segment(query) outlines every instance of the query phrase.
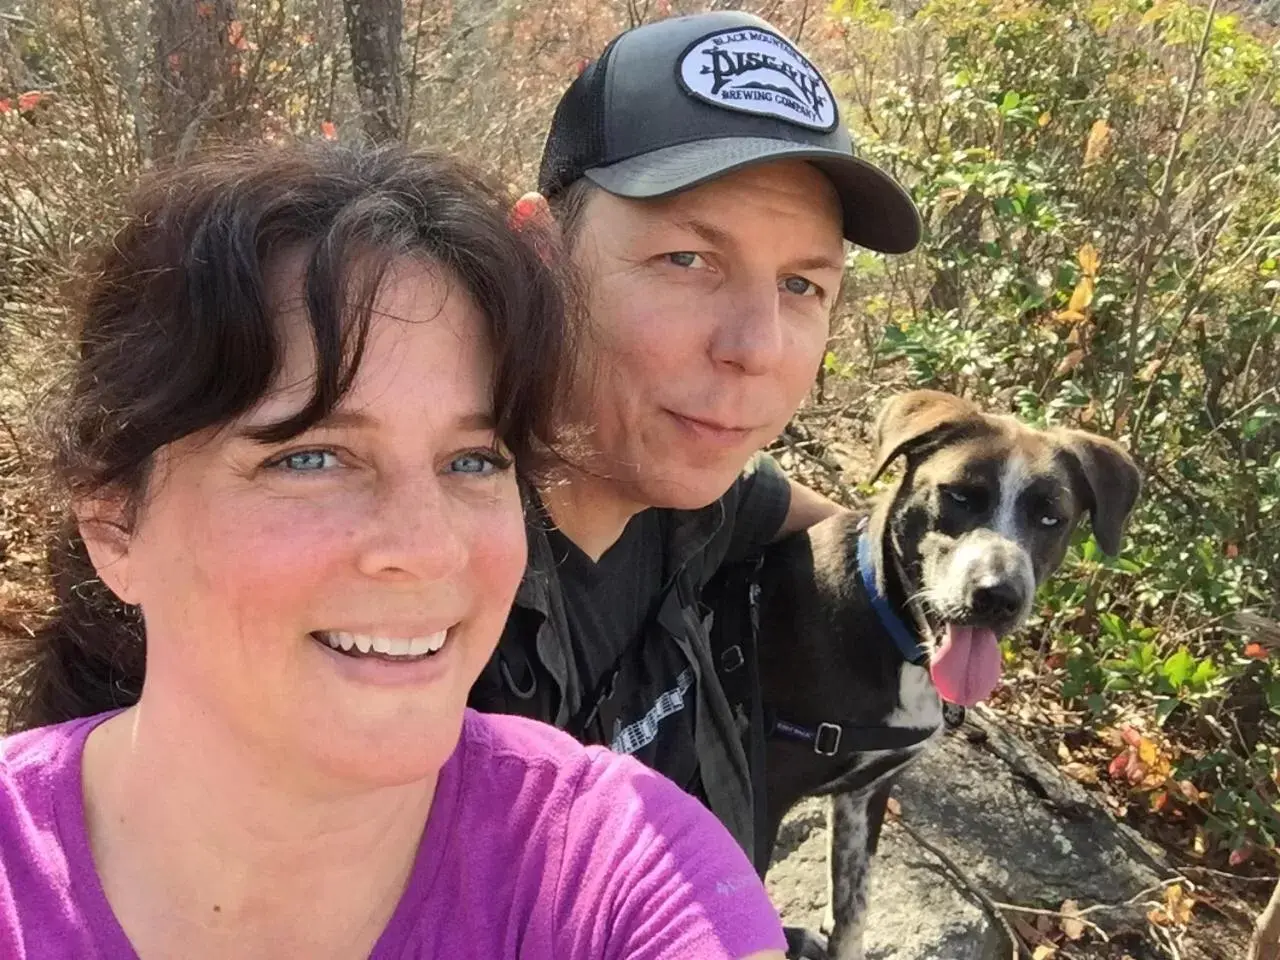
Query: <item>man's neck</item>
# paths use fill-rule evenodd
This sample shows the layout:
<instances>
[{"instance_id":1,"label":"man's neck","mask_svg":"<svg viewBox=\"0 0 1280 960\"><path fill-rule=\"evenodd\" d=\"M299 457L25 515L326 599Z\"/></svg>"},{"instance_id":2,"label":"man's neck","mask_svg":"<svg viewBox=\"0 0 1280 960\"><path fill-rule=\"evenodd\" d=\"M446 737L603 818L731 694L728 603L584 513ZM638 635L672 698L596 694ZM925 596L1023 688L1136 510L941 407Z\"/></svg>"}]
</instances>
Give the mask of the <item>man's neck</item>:
<instances>
[{"instance_id":1,"label":"man's neck","mask_svg":"<svg viewBox=\"0 0 1280 960\"><path fill-rule=\"evenodd\" d=\"M575 471L539 490L539 494L547 511L561 533L571 541L593 561L598 561L621 536L631 518L647 507L620 493L616 481L589 476Z\"/></svg>"}]
</instances>

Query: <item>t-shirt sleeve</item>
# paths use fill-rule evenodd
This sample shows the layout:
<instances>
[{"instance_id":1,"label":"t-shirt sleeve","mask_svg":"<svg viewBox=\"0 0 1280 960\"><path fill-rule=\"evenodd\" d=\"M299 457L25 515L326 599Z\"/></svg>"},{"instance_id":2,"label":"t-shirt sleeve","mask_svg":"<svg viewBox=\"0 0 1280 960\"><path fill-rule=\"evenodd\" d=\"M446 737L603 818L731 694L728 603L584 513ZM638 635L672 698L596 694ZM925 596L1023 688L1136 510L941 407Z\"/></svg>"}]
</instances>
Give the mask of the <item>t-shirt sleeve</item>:
<instances>
[{"instance_id":1,"label":"t-shirt sleeve","mask_svg":"<svg viewBox=\"0 0 1280 960\"><path fill-rule=\"evenodd\" d=\"M718 820L698 802L664 778L630 758L599 752L581 781L570 815L556 897L565 956L578 960L736 960L764 950L785 950L785 942L779 918L749 861Z\"/></svg>"},{"instance_id":2,"label":"t-shirt sleeve","mask_svg":"<svg viewBox=\"0 0 1280 960\"><path fill-rule=\"evenodd\" d=\"M755 549L773 541L783 524L790 506L790 488L787 476L774 458L765 452L759 452L750 461L724 499L726 514L725 527L707 552L710 562L706 574L708 578L723 564L743 559Z\"/></svg>"}]
</instances>

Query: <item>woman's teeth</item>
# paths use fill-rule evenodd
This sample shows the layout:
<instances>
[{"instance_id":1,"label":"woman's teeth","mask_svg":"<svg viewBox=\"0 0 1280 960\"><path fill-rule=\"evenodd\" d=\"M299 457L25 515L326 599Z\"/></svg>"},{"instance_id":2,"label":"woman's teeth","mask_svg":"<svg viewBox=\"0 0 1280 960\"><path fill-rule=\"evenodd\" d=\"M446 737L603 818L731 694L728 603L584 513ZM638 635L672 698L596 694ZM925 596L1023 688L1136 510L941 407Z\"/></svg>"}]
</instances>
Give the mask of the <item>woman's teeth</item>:
<instances>
[{"instance_id":1,"label":"woman's teeth","mask_svg":"<svg viewBox=\"0 0 1280 960\"><path fill-rule=\"evenodd\" d=\"M442 648L447 638L447 630L429 635L411 638L398 638L333 631L322 631L314 634L333 649L355 655L377 654L386 657L417 658L434 654Z\"/></svg>"}]
</instances>

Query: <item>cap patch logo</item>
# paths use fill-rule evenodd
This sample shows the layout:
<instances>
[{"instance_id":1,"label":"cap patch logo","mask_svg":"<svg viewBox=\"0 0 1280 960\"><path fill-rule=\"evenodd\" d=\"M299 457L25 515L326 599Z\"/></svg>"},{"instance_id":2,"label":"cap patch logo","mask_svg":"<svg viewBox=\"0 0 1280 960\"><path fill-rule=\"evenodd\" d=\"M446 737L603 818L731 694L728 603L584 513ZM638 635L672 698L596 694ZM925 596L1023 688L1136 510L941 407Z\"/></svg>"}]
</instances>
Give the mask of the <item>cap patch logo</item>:
<instances>
[{"instance_id":1,"label":"cap patch logo","mask_svg":"<svg viewBox=\"0 0 1280 960\"><path fill-rule=\"evenodd\" d=\"M686 92L694 97L730 110L772 117L815 130L830 131L837 125L837 110L831 90L817 69L788 41L769 31L756 28L731 28L704 36L687 48L678 63L678 75Z\"/></svg>"}]
</instances>

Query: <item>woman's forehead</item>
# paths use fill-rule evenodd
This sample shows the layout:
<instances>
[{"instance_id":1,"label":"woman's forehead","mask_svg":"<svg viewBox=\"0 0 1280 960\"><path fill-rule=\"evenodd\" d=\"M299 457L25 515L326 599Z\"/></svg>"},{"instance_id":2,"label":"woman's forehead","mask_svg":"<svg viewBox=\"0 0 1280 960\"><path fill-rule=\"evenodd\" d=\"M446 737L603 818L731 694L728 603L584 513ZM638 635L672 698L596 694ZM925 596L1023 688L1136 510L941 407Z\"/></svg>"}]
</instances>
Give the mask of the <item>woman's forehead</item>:
<instances>
[{"instance_id":1,"label":"woman's forehead","mask_svg":"<svg viewBox=\"0 0 1280 960\"><path fill-rule=\"evenodd\" d=\"M358 407L397 399L392 389L411 397L461 388L466 392L489 391L493 358L487 322L465 289L440 266L406 259L389 265L381 280L370 309L368 332L356 374L343 406ZM269 422L299 411L314 394L317 363L315 340L304 297L305 256L282 265L276 284L273 317L280 335L281 357L275 380L252 414ZM346 322L354 323L355 304Z\"/></svg>"}]
</instances>

